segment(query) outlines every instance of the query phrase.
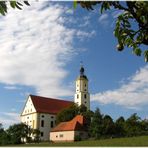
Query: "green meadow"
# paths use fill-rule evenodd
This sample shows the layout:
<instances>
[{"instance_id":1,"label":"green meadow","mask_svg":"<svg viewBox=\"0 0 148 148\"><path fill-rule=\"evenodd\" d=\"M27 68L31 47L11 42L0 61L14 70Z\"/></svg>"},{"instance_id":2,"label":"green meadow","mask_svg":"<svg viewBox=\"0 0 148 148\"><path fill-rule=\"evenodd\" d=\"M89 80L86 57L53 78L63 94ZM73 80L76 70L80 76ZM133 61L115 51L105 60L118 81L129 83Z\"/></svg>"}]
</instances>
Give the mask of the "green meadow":
<instances>
[{"instance_id":1,"label":"green meadow","mask_svg":"<svg viewBox=\"0 0 148 148\"><path fill-rule=\"evenodd\" d=\"M121 146L127 146L125 147L130 146L148 146L148 136L141 136L137 137L123 138L104 139L100 140L89 140L85 141L71 142L55 143L44 142L37 144L28 144L14 145L17 146L21 146L30 147L28 146L42 147L46 146L50 147L59 146L63 147L68 146L68 147L71 146L75 146L79 147L84 146L102 146L100 147L105 146L114 146L112 147Z\"/></svg>"}]
</instances>

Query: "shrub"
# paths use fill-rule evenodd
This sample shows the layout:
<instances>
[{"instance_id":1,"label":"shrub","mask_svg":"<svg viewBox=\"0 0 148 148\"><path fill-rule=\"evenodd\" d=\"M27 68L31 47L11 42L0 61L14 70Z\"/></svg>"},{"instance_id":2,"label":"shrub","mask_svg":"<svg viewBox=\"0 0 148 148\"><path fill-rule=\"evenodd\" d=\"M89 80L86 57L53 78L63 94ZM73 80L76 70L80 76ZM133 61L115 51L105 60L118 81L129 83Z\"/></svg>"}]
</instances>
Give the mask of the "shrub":
<instances>
[{"instance_id":1,"label":"shrub","mask_svg":"<svg viewBox=\"0 0 148 148\"><path fill-rule=\"evenodd\" d=\"M76 135L74 138L74 141L81 141L81 139L80 135Z\"/></svg>"}]
</instances>

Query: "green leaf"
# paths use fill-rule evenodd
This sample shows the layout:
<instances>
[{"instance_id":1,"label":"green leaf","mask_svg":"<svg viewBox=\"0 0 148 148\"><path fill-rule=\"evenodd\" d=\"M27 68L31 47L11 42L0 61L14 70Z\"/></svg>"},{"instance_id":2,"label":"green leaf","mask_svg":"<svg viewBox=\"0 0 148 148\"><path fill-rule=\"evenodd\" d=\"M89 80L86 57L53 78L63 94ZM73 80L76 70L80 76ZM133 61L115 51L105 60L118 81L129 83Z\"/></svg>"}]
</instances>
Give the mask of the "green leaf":
<instances>
[{"instance_id":1,"label":"green leaf","mask_svg":"<svg viewBox=\"0 0 148 148\"><path fill-rule=\"evenodd\" d=\"M134 54L138 56L142 56L141 55L142 52L140 48L135 48L133 51Z\"/></svg>"},{"instance_id":2,"label":"green leaf","mask_svg":"<svg viewBox=\"0 0 148 148\"><path fill-rule=\"evenodd\" d=\"M73 5L74 9L78 8L77 7L77 0L74 0Z\"/></svg>"},{"instance_id":3,"label":"green leaf","mask_svg":"<svg viewBox=\"0 0 148 148\"><path fill-rule=\"evenodd\" d=\"M24 1L25 4L29 6L31 5L27 2L29 1Z\"/></svg>"},{"instance_id":4,"label":"green leaf","mask_svg":"<svg viewBox=\"0 0 148 148\"><path fill-rule=\"evenodd\" d=\"M5 12L2 6L0 4L0 13L3 15L5 15Z\"/></svg>"},{"instance_id":5,"label":"green leaf","mask_svg":"<svg viewBox=\"0 0 148 148\"><path fill-rule=\"evenodd\" d=\"M15 8L16 6L16 1L10 1L10 4L12 8Z\"/></svg>"},{"instance_id":6,"label":"green leaf","mask_svg":"<svg viewBox=\"0 0 148 148\"><path fill-rule=\"evenodd\" d=\"M22 10L22 8L16 4L16 7L21 10Z\"/></svg>"},{"instance_id":7,"label":"green leaf","mask_svg":"<svg viewBox=\"0 0 148 148\"><path fill-rule=\"evenodd\" d=\"M148 62L148 51L147 49L144 53L145 62Z\"/></svg>"},{"instance_id":8,"label":"green leaf","mask_svg":"<svg viewBox=\"0 0 148 148\"><path fill-rule=\"evenodd\" d=\"M100 10L101 14L102 14L104 10L104 8L103 3Z\"/></svg>"},{"instance_id":9,"label":"green leaf","mask_svg":"<svg viewBox=\"0 0 148 148\"><path fill-rule=\"evenodd\" d=\"M18 5L23 6L20 2L17 2Z\"/></svg>"}]
</instances>

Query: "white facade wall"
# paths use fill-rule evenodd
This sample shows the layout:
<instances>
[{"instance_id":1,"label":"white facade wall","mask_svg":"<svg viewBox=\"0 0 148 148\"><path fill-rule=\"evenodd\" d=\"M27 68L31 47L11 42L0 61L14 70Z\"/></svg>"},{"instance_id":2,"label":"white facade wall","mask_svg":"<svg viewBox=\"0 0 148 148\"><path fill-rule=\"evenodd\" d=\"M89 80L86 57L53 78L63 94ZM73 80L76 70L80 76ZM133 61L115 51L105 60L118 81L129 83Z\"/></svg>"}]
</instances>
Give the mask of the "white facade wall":
<instances>
[{"instance_id":1,"label":"white facade wall","mask_svg":"<svg viewBox=\"0 0 148 148\"><path fill-rule=\"evenodd\" d=\"M74 137L75 133L74 131L64 131L60 132L50 132L50 141L56 141L54 142L63 141L74 141Z\"/></svg>"},{"instance_id":2,"label":"white facade wall","mask_svg":"<svg viewBox=\"0 0 148 148\"><path fill-rule=\"evenodd\" d=\"M25 115L36 112L36 110L34 106L30 96L29 96L24 108L22 114L20 115Z\"/></svg>"},{"instance_id":3,"label":"white facade wall","mask_svg":"<svg viewBox=\"0 0 148 148\"><path fill-rule=\"evenodd\" d=\"M88 137L88 133L84 131L61 131L57 132L50 132L50 141L56 142L73 141L75 140L75 136L79 135L81 138L82 139L87 139Z\"/></svg>"},{"instance_id":4,"label":"white facade wall","mask_svg":"<svg viewBox=\"0 0 148 148\"><path fill-rule=\"evenodd\" d=\"M41 140L42 140L46 141L49 140L49 133L54 126L55 128L55 122L56 116L54 115L41 113L39 115L39 129L41 133Z\"/></svg>"},{"instance_id":5,"label":"white facade wall","mask_svg":"<svg viewBox=\"0 0 148 148\"><path fill-rule=\"evenodd\" d=\"M30 97L30 95L26 103L23 111L21 115L21 122L22 122L30 126L31 128L36 129L38 128L38 121L37 123L38 119L38 113L37 115L36 110Z\"/></svg>"},{"instance_id":6,"label":"white facade wall","mask_svg":"<svg viewBox=\"0 0 148 148\"><path fill-rule=\"evenodd\" d=\"M35 129L39 128L38 127L37 123L38 125L37 121L38 115L37 113L31 113L33 114L29 114L21 116L21 122L25 123L25 124L30 126L31 128Z\"/></svg>"},{"instance_id":7,"label":"white facade wall","mask_svg":"<svg viewBox=\"0 0 148 148\"><path fill-rule=\"evenodd\" d=\"M49 114L45 113L37 113L30 97L30 95L27 101L23 111L21 115L21 122L22 122L28 125L32 128L35 129L39 129L41 133L41 140L47 141L48 139L49 141L49 133L51 130L55 125L56 115Z\"/></svg>"}]
</instances>

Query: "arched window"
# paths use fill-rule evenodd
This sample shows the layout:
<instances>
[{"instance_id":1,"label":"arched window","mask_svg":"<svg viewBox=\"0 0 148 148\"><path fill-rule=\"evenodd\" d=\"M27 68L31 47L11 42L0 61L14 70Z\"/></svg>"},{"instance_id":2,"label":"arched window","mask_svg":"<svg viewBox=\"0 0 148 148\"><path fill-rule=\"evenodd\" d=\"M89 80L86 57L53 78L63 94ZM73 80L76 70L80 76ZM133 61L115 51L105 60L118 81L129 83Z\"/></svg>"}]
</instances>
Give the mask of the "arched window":
<instances>
[{"instance_id":1,"label":"arched window","mask_svg":"<svg viewBox=\"0 0 148 148\"><path fill-rule=\"evenodd\" d=\"M44 120L41 120L41 127L44 127Z\"/></svg>"},{"instance_id":2,"label":"arched window","mask_svg":"<svg viewBox=\"0 0 148 148\"><path fill-rule=\"evenodd\" d=\"M51 128L53 128L54 124L53 126L53 121L51 121Z\"/></svg>"}]
</instances>

